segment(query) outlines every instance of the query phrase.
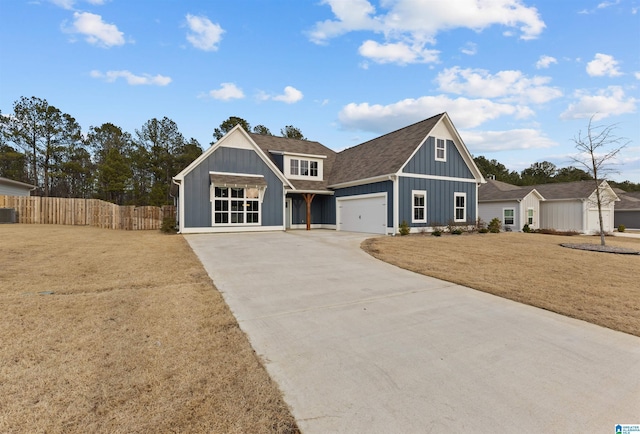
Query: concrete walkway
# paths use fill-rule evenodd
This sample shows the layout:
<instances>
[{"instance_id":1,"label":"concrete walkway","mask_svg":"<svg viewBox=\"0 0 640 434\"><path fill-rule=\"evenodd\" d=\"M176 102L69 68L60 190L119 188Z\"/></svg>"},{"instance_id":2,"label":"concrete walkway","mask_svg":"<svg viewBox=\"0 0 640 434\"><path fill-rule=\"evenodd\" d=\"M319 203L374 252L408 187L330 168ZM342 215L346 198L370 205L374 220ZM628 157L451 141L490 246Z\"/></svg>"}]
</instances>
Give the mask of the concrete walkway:
<instances>
[{"instance_id":1,"label":"concrete walkway","mask_svg":"<svg viewBox=\"0 0 640 434\"><path fill-rule=\"evenodd\" d=\"M492 433L614 432L615 423L640 423L640 338L607 329L397 268L374 259L358 248L365 235L331 231L298 231L283 233L185 235L232 310L273 379L277 382L304 433L390 433L457 432Z\"/></svg>"}]
</instances>

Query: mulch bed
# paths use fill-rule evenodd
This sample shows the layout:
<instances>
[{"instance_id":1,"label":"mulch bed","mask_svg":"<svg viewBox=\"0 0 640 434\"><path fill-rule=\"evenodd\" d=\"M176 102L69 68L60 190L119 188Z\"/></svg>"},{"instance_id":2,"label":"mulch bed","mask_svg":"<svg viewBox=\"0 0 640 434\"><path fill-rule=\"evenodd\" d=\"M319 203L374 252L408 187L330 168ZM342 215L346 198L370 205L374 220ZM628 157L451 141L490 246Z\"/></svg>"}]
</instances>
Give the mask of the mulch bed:
<instances>
[{"instance_id":1,"label":"mulch bed","mask_svg":"<svg viewBox=\"0 0 640 434\"><path fill-rule=\"evenodd\" d=\"M611 246L607 245L603 246L599 244L583 243L579 244L569 243L561 243L560 246L575 249L607 253L623 254L640 255L640 251L637 251L632 249L615 246Z\"/></svg>"}]
</instances>

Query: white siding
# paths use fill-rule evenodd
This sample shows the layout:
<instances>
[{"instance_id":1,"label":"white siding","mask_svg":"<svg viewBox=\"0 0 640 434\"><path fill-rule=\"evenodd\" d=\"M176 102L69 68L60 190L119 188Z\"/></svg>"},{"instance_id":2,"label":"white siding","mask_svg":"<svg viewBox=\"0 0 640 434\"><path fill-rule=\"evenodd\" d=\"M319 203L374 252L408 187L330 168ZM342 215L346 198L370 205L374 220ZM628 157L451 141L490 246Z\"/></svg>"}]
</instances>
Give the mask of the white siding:
<instances>
[{"instance_id":1,"label":"white siding","mask_svg":"<svg viewBox=\"0 0 640 434\"><path fill-rule=\"evenodd\" d=\"M503 208L515 208L515 224L511 226L512 230L517 231L521 230L521 226L517 227L517 223L519 220L519 205L517 201L504 201L502 202L496 202L480 203L478 204L479 212L479 217L487 224L494 218L498 218L503 224L504 222Z\"/></svg>"},{"instance_id":2,"label":"white siding","mask_svg":"<svg viewBox=\"0 0 640 434\"><path fill-rule=\"evenodd\" d=\"M8 185L0 182L0 195L15 196L30 196L30 188L16 186L14 185Z\"/></svg>"},{"instance_id":3,"label":"white siding","mask_svg":"<svg viewBox=\"0 0 640 434\"><path fill-rule=\"evenodd\" d=\"M561 231L577 231L584 232L583 223L583 213L584 205L582 201L578 200L572 200L570 201L545 201L540 203L540 228L549 229L555 229Z\"/></svg>"},{"instance_id":4,"label":"white siding","mask_svg":"<svg viewBox=\"0 0 640 434\"><path fill-rule=\"evenodd\" d=\"M530 229L540 229L540 202L539 198L534 194L530 193L521 201L521 215L519 231L523 229L522 228L527 222L527 210L532 207L534 211L533 224L528 226L530 226Z\"/></svg>"}]
</instances>

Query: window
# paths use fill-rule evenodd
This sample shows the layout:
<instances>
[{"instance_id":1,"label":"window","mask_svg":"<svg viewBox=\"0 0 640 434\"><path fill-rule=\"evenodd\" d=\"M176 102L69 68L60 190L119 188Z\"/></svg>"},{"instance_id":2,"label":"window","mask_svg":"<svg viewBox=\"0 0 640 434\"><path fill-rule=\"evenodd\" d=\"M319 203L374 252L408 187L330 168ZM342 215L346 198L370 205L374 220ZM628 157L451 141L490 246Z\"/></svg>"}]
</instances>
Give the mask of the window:
<instances>
[{"instance_id":1,"label":"window","mask_svg":"<svg viewBox=\"0 0 640 434\"><path fill-rule=\"evenodd\" d=\"M291 159L290 162L290 174L293 175L298 175L299 173L299 160L295 159Z\"/></svg>"},{"instance_id":2,"label":"window","mask_svg":"<svg viewBox=\"0 0 640 434\"><path fill-rule=\"evenodd\" d=\"M454 193L454 222L466 222L466 193Z\"/></svg>"},{"instance_id":3,"label":"window","mask_svg":"<svg viewBox=\"0 0 640 434\"><path fill-rule=\"evenodd\" d=\"M503 219L504 225L514 225L515 221L515 209L511 208L507 208L503 209Z\"/></svg>"},{"instance_id":4,"label":"window","mask_svg":"<svg viewBox=\"0 0 640 434\"><path fill-rule=\"evenodd\" d=\"M426 191L419 191L413 190L412 193L413 200L412 205L412 223L426 223Z\"/></svg>"},{"instance_id":5,"label":"window","mask_svg":"<svg viewBox=\"0 0 640 434\"><path fill-rule=\"evenodd\" d=\"M527 224L529 225L533 225L534 219L534 209L532 208L528 208L527 213Z\"/></svg>"},{"instance_id":6,"label":"window","mask_svg":"<svg viewBox=\"0 0 640 434\"><path fill-rule=\"evenodd\" d=\"M219 224L259 224L259 190L256 188L239 188L215 187L214 194L214 225Z\"/></svg>"},{"instance_id":7,"label":"window","mask_svg":"<svg viewBox=\"0 0 640 434\"><path fill-rule=\"evenodd\" d=\"M438 161L446 161L446 143L444 139L436 139L435 150L435 160Z\"/></svg>"},{"instance_id":8,"label":"window","mask_svg":"<svg viewBox=\"0 0 640 434\"><path fill-rule=\"evenodd\" d=\"M320 162L306 159L292 158L289 161L289 175L293 177L313 177L318 178L322 176Z\"/></svg>"}]
</instances>

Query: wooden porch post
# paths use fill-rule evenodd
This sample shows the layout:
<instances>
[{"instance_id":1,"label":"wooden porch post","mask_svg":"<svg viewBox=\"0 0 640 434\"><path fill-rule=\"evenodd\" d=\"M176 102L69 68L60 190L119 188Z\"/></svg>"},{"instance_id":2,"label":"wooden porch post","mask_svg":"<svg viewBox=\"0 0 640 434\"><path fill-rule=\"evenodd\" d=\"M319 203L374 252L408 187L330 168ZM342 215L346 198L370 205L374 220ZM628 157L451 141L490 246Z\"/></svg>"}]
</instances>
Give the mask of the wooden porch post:
<instances>
[{"instance_id":1,"label":"wooden porch post","mask_svg":"<svg viewBox=\"0 0 640 434\"><path fill-rule=\"evenodd\" d=\"M306 203L306 230L310 230L311 220L311 203L315 196L315 194L305 193L302 195Z\"/></svg>"}]
</instances>

